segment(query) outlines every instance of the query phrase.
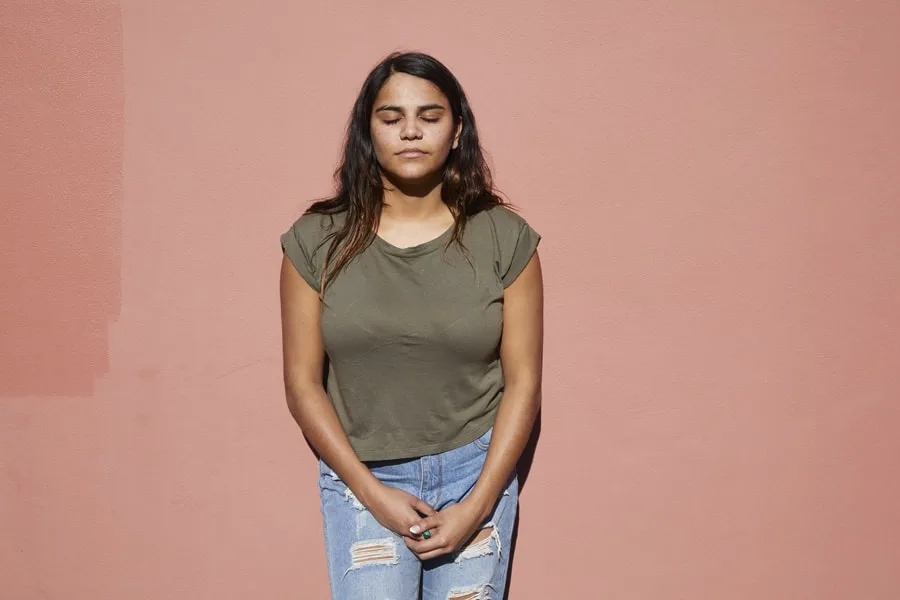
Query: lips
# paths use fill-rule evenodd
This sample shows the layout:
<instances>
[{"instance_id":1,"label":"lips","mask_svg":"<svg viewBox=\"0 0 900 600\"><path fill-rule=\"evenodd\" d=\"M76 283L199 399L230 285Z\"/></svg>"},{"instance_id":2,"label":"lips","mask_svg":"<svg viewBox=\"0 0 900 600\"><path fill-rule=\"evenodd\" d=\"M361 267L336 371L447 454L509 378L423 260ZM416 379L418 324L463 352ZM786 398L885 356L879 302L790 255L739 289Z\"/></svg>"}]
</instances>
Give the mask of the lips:
<instances>
[{"instance_id":1,"label":"lips","mask_svg":"<svg viewBox=\"0 0 900 600\"><path fill-rule=\"evenodd\" d=\"M397 153L397 155L402 157L409 158L415 158L423 156L428 153L424 151L416 148L408 148L410 149L405 149Z\"/></svg>"}]
</instances>

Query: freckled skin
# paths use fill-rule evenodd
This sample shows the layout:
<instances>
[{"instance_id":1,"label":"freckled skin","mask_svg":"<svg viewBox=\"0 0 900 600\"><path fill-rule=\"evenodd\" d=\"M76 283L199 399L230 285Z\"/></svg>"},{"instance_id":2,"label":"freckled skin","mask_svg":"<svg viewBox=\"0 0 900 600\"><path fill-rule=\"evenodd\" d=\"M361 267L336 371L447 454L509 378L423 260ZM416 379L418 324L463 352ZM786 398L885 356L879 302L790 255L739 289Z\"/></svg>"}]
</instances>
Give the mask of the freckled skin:
<instances>
[{"instance_id":1,"label":"freckled skin","mask_svg":"<svg viewBox=\"0 0 900 600\"><path fill-rule=\"evenodd\" d=\"M454 126L452 112L446 98L439 88L427 80L397 72L389 78L376 97L370 124L371 135L377 159L388 178L408 183L422 183L439 174L452 148L456 146L460 129ZM425 151L424 155L412 158L398 156L399 152L411 147ZM378 110L386 106L394 107L398 110ZM427 106L442 107L423 110Z\"/></svg>"}]
</instances>

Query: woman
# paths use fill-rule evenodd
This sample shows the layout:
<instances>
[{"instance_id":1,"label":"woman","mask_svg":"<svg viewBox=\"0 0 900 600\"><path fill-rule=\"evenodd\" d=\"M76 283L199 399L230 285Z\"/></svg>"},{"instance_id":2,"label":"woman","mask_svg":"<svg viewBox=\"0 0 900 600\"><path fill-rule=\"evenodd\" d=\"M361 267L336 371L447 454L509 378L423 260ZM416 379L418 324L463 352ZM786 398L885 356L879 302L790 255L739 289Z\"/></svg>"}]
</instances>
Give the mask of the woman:
<instances>
[{"instance_id":1,"label":"woman","mask_svg":"<svg viewBox=\"0 0 900 600\"><path fill-rule=\"evenodd\" d=\"M530 434L539 406L542 347L542 277L536 250L540 237L494 193L468 101L456 78L436 59L419 53L392 54L369 74L353 107L335 197L313 204L282 237L281 300L286 393L291 413L320 458L320 491L332 598L338 599L465 600L503 597L518 494L515 466Z\"/></svg>"}]
</instances>

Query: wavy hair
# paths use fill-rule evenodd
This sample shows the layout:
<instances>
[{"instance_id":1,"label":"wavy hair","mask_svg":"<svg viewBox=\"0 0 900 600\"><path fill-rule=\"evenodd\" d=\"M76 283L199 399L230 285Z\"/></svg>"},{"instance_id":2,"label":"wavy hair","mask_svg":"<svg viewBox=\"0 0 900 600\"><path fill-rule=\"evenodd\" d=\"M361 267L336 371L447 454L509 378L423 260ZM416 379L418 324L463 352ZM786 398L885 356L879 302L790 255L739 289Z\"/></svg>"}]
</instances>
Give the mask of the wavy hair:
<instances>
[{"instance_id":1,"label":"wavy hair","mask_svg":"<svg viewBox=\"0 0 900 600\"><path fill-rule=\"evenodd\" d=\"M334 174L336 189L335 195L310 206L305 213L330 215L345 213L344 225L328 237L331 241L321 276L320 287L324 295L325 288L348 263L374 240L380 219L384 198L384 186L371 135L370 122L376 96L392 74L402 73L428 80L439 88L448 100L452 113L454 129L462 124L457 149L452 149L443 167L441 196L454 218L453 232L447 246L454 243L462 247L461 240L468 218L486 209L506 203L494 189L491 174L479 141L474 116L462 87L453 74L435 58L421 53L394 53L385 58L369 73L354 104L347 130L341 163Z\"/></svg>"}]
</instances>

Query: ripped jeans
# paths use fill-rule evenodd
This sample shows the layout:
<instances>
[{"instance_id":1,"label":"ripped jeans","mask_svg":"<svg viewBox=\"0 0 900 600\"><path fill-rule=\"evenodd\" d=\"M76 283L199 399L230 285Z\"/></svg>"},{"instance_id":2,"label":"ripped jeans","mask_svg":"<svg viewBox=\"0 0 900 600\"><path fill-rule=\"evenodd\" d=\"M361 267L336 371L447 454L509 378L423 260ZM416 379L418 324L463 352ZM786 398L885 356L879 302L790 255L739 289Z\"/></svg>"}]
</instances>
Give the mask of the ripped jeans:
<instances>
[{"instance_id":1,"label":"ripped jeans","mask_svg":"<svg viewBox=\"0 0 900 600\"><path fill-rule=\"evenodd\" d=\"M518 480L513 475L490 516L473 542L455 554L422 561L407 548L403 539L385 528L369 513L327 464L320 460L320 486L329 576L333 600L486 600L500 600L504 597L509 561L509 550L518 502ZM492 431L488 432L472 443L440 454L406 460L367 463L371 472L383 483L409 492L439 510L464 499L474 486L483 466Z\"/></svg>"}]
</instances>

